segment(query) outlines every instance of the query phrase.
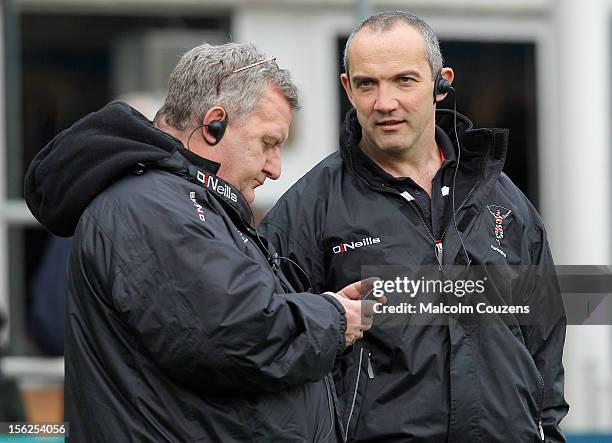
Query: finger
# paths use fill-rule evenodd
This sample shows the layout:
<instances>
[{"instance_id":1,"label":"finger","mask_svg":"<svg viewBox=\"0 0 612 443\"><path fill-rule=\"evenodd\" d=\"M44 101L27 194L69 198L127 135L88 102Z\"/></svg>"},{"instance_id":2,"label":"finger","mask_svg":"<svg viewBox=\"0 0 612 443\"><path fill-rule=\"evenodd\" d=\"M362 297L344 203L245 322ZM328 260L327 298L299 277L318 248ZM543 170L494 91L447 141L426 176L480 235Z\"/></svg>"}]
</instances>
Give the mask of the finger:
<instances>
[{"instance_id":1,"label":"finger","mask_svg":"<svg viewBox=\"0 0 612 443\"><path fill-rule=\"evenodd\" d=\"M362 331L366 331L371 329L373 325L373 322L369 322L371 323L368 323L361 325L361 329Z\"/></svg>"},{"instance_id":2,"label":"finger","mask_svg":"<svg viewBox=\"0 0 612 443\"><path fill-rule=\"evenodd\" d=\"M347 286L340 291L339 292L341 295L352 300L357 300L371 297L370 293L373 291L374 282L381 279L378 277L369 277L369 278L353 283Z\"/></svg>"},{"instance_id":3,"label":"finger","mask_svg":"<svg viewBox=\"0 0 612 443\"><path fill-rule=\"evenodd\" d=\"M366 327L366 325L368 329L372 326L373 322L373 318L371 317L362 317L362 321L361 325L362 327Z\"/></svg>"},{"instance_id":4,"label":"finger","mask_svg":"<svg viewBox=\"0 0 612 443\"><path fill-rule=\"evenodd\" d=\"M338 292L339 295L352 300L360 300L361 296L362 281L361 281L350 284Z\"/></svg>"},{"instance_id":5,"label":"finger","mask_svg":"<svg viewBox=\"0 0 612 443\"><path fill-rule=\"evenodd\" d=\"M372 317L376 314L375 310L375 306L379 304L383 305L387 303L387 299L384 295L374 300L366 300L362 301L361 311L362 317Z\"/></svg>"},{"instance_id":6,"label":"finger","mask_svg":"<svg viewBox=\"0 0 612 443\"><path fill-rule=\"evenodd\" d=\"M366 300L361 302L361 309L362 319L365 318L372 318L375 314L374 310L374 306L379 302L372 300Z\"/></svg>"},{"instance_id":7,"label":"finger","mask_svg":"<svg viewBox=\"0 0 612 443\"><path fill-rule=\"evenodd\" d=\"M367 293L373 290L375 282L381 280L380 277L370 277L361 281L362 285L362 293Z\"/></svg>"}]
</instances>

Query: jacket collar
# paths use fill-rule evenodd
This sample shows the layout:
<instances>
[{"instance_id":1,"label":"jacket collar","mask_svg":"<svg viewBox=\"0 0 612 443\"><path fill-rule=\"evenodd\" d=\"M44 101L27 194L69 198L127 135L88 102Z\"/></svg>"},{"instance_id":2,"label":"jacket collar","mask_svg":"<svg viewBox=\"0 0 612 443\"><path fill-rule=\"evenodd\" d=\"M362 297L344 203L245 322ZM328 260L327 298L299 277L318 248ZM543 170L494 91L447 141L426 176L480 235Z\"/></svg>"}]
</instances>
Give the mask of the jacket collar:
<instances>
[{"instance_id":1,"label":"jacket collar","mask_svg":"<svg viewBox=\"0 0 612 443\"><path fill-rule=\"evenodd\" d=\"M158 163L157 167L178 175L182 175L189 180L200 185L212 194L214 198L220 201L225 206L229 206L240 215L242 221L249 225L251 224L251 210L247 202L239 191L230 184L216 175L220 167L219 163L213 161L200 156L182 147L171 156Z\"/></svg>"},{"instance_id":2,"label":"jacket collar","mask_svg":"<svg viewBox=\"0 0 612 443\"><path fill-rule=\"evenodd\" d=\"M473 128L472 122L466 117L452 110L436 110L436 140L442 148L447 161L454 162L458 151L457 144L457 137L460 141L461 153L459 172L462 176L469 177L473 181L482 180L488 177L497 177L501 171L505 161L508 138L508 131L504 129ZM362 136L362 129L358 121L354 107L346 115L340 134L340 150L342 158L349 167L367 180L369 184L377 185L386 184L392 177L364 154L358 146ZM455 113L457 130L455 134Z\"/></svg>"}]
</instances>

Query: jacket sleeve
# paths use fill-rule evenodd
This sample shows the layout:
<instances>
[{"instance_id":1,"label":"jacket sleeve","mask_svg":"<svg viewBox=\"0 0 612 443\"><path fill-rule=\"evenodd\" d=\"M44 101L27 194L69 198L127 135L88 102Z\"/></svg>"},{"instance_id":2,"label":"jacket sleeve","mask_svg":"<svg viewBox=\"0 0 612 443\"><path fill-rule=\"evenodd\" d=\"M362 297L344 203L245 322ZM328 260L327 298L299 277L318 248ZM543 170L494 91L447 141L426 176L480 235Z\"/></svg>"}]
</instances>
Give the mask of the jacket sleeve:
<instances>
[{"instance_id":1,"label":"jacket sleeve","mask_svg":"<svg viewBox=\"0 0 612 443\"><path fill-rule=\"evenodd\" d=\"M544 391L541 400L541 420L546 442L566 442L559 425L569 408L564 398L564 371L562 361L567 321L555 268L543 226L539 225L531 236L531 264L526 272L528 277L524 279L524 287L520 292L530 307L530 320L521 326L526 345L542 377Z\"/></svg>"},{"instance_id":2,"label":"jacket sleeve","mask_svg":"<svg viewBox=\"0 0 612 443\"><path fill-rule=\"evenodd\" d=\"M109 282L104 291L111 294L111 301L118 314L156 362L169 376L194 389L206 392L256 392L281 390L291 386L319 380L332 369L336 355L344 346L344 314L340 305L332 303L324 297L307 293L278 294L272 270L240 249L229 233L236 226L206 208L206 221L200 221L189 199L180 209L142 206L135 210L126 210L119 204L98 212L97 217L110 218L102 223L91 217L80 225L82 260L96 263L97 272L103 274L101 281Z\"/></svg>"}]
</instances>

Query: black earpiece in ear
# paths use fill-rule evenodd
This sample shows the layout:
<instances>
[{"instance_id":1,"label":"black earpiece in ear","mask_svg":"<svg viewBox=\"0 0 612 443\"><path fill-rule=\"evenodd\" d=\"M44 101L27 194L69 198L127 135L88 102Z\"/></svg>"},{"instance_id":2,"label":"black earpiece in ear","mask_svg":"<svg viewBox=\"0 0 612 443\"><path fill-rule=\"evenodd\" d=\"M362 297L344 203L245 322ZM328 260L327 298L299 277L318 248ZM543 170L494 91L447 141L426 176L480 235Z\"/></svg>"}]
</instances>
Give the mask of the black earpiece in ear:
<instances>
[{"instance_id":1,"label":"black earpiece in ear","mask_svg":"<svg viewBox=\"0 0 612 443\"><path fill-rule=\"evenodd\" d=\"M437 95L449 93L451 89L451 84L449 81L442 77L441 72L438 72L434 84L433 95L434 99L434 103L437 103L437 98L436 100Z\"/></svg>"},{"instance_id":2,"label":"black earpiece in ear","mask_svg":"<svg viewBox=\"0 0 612 443\"><path fill-rule=\"evenodd\" d=\"M189 144L191 139L193 135L197 130L202 128L207 127L210 134L215 138L215 142L210 142L202 130L202 136L204 140L209 146L213 146L219 143L223 136L227 128L228 122L227 113L222 120L214 120L207 124L202 124L196 127L190 134L187 140L187 149L190 150Z\"/></svg>"},{"instance_id":3,"label":"black earpiece in ear","mask_svg":"<svg viewBox=\"0 0 612 443\"><path fill-rule=\"evenodd\" d=\"M208 125L202 125L202 127L207 127L210 134L215 138L214 142L210 143L204 135L204 139L209 145L213 146L219 143L223 136L226 130L228 123L228 119L227 115L221 120L215 120L211 121Z\"/></svg>"}]
</instances>

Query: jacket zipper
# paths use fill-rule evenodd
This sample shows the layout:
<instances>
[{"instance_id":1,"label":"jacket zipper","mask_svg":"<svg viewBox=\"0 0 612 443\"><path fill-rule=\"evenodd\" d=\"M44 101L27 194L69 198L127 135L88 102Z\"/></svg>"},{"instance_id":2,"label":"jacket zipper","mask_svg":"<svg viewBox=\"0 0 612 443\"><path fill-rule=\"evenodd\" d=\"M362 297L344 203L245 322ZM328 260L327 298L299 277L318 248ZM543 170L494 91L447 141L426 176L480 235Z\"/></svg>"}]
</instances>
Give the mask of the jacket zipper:
<instances>
[{"instance_id":1,"label":"jacket zipper","mask_svg":"<svg viewBox=\"0 0 612 443\"><path fill-rule=\"evenodd\" d=\"M451 222L448 223L440 239L435 239L435 238L424 220L420 210L413 201L408 200L403 196L401 197L405 198L417 214L423 226L432 240L434 245L434 254L438 263L439 270L443 270L443 256L444 250L443 245L443 241L448 230L451 224ZM480 184L479 180L472 188L470 191L453 214L453 218L460 211L471 196L476 188Z\"/></svg>"},{"instance_id":2,"label":"jacket zipper","mask_svg":"<svg viewBox=\"0 0 612 443\"><path fill-rule=\"evenodd\" d=\"M413 201L407 201L415 211L421 222L426 231L433 242L434 246L434 254L438 262L439 269L442 270L442 263L443 247L442 240L436 240L433 235L423 217L419 209Z\"/></svg>"},{"instance_id":3,"label":"jacket zipper","mask_svg":"<svg viewBox=\"0 0 612 443\"><path fill-rule=\"evenodd\" d=\"M371 353L372 352L368 353L368 368L367 366L368 373L368 377L369 379L373 379L375 377L373 367L371 363Z\"/></svg>"},{"instance_id":4,"label":"jacket zipper","mask_svg":"<svg viewBox=\"0 0 612 443\"><path fill-rule=\"evenodd\" d=\"M344 441L347 441L348 437L350 423L354 410L356 399L358 389L361 370L361 367L363 355L363 348L361 348L360 351L359 361L357 374L355 386L354 393L348 419L347 422Z\"/></svg>"},{"instance_id":5,"label":"jacket zipper","mask_svg":"<svg viewBox=\"0 0 612 443\"><path fill-rule=\"evenodd\" d=\"M538 427L540 435L541 441L545 443L545 437L543 427L542 418L542 414L544 398L544 393L545 387L544 380L538 369L538 376L540 381L542 394L541 395L541 400L539 405L538 418Z\"/></svg>"}]
</instances>

